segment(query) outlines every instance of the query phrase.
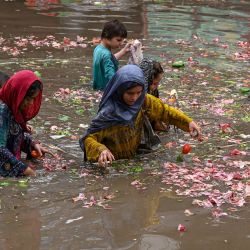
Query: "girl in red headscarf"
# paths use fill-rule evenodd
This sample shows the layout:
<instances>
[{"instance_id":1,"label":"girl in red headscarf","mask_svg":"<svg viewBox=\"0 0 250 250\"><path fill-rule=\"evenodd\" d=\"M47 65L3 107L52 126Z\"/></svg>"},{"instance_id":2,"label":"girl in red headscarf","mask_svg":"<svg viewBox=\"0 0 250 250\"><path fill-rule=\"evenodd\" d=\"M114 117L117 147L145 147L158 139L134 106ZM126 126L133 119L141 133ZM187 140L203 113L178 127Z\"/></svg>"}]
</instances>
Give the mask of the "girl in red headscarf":
<instances>
[{"instance_id":1,"label":"girl in red headscarf","mask_svg":"<svg viewBox=\"0 0 250 250\"><path fill-rule=\"evenodd\" d=\"M30 154L33 149L37 151L41 156L45 153L49 153L47 149L43 148L38 142L33 141L30 132L30 128L27 124L28 121L35 117L38 113L41 105L42 95L42 84L38 77L31 71L27 70L23 70L16 73L16 74L9 78L0 91L0 175L6 177L16 177L25 175L34 177L35 173L28 165L21 161L21 151L25 152L29 158Z\"/></svg>"}]
</instances>

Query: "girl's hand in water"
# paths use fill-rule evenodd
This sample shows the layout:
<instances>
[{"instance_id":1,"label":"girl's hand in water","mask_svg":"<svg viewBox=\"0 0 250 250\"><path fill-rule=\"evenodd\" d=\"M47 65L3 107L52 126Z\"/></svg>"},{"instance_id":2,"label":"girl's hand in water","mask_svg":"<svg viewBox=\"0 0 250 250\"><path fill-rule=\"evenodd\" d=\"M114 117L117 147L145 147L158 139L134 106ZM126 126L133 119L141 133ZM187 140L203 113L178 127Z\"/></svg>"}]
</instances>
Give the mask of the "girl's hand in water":
<instances>
[{"instance_id":1,"label":"girl's hand in water","mask_svg":"<svg viewBox=\"0 0 250 250\"><path fill-rule=\"evenodd\" d=\"M198 139L200 141L202 141L202 135L201 128L193 121L189 123L189 129L191 137Z\"/></svg>"},{"instance_id":2,"label":"girl's hand in water","mask_svg":"<svg viewBox=\"0 0 250 250\"><path fill-rule=\"evenodd\" d=\"M29 167L27 167L23 173L25 176L30 176L35 177L36 175L35 171L31 168Z\"/></svg>"},{"instance_id":3,"label":"girl's hand in water","mask_svg":"<svg viewBox=\"0 0 250 250\"><path fill-rule=\"evenodd\" d=\"M102 151L100 155L98 160L98 164L103 167L104 167L108 164L111 164L113 160L115 160L114 156L113 155L110 150L106 150Z\"/></svg>"},{"instance_id":4,"label":"girl's hand in water","mask_svg":"<svg viewBox=\"0 0 250 250\"><path fill-rule=\"evenodd\" d=\"M34 145L34 149L39 153L40 157L41 157L47 153L48 154L49 154L55 158L57 158L57 156L49 150L46 148L41 146L41 144L37 143Z\"/></svg>"}]
</instances>

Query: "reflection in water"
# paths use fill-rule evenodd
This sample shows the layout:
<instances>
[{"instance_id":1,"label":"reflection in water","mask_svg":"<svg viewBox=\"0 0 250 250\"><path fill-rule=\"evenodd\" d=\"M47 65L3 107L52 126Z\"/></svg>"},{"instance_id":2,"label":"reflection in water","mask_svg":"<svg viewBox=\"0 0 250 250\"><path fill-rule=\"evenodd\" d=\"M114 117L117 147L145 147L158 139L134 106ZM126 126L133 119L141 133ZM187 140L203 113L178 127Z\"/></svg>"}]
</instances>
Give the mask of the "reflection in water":
<instances>
[{"instance_id":1,"label":"reflection in water","mask_svg":"<svg viewBox=\"0 0 250 250\"><path fill-rule=\"evenodd\" d=\"M144 249L151 250L176 250L180 248L180 244L176 241L168 237L161 235L148 234L144 234L143 236L142 234L141 242L138 249L141 250L146 250Z\"/></svg>"},{"instance_id":2,"label":"reflection in water","mask_svg":"<svg viewBox=\"0 0 250 250\"><path fill-rule=\"evenodd\" d=\"M224 38L225 41L232 42L239 40L244 36L250 32L247 26L247 21L248 13L233 11L229 9L216 9L216 13L214 8L201 6L185 6L177 5L170 7L168 6L163 12L161 5L148 4L146 13L148 22L148 32L151 38L157 38L162 40L160 41L173 41L177 39L185 39L183 40L191 39L194 34L211 41L214 37L218 36Z\"/></svg>"},{"instance_id":3,"label":"reflection in water","mask_svg":"<svg viewBox=\"0 0 250 250\"><path fill-rule=\"evenodd\" d=\"M130 35L130 36L138 38L142 33L143 22L142 21L142 15L138 15L142 10L141 2L125 0L109 1L62 1L34 0L34 1L25 1L26 6L30 9L37 12L37 14L46 18L52 18L58 20L51 20L51 25L48 24L46 19L41 19L40 24L32 23L30 24L32 28L36 30L45 29L60 33L64 30L69 33L77 33L77 35L82 35L86 36L86 31L90 37L99 37L101 32L102 27L105 22L115 19L121 19L126 26ZM60 25L55 25L59 20Z\"/></svg>"},{"instance_id":4,"label":"reflection in water","mask_svg":"<svg viewBox=\"0 0 250 250\"><path fill-rule=\"evenodd\" d=\"M41 217L38 209L29 207L29 206L25 201L21 199L19 200L10 196L4 195L3 197L1 194L1 204L0 225L0 238L3 240L0 240L0 250L18 249L25 250L23 249L32 250L38 250L40 247L40 241L41 233L40 235L41 223Z\"/></svg>"},{"instance_id":5,"label":"reflection in water","mask_svg":"<svg viewBox=\"0 0 250 250\"><path fill-rule=\"evenodd\" d=\"M136 191L132 188L128 188L122 202L117 203L111 213L101 213L103 227L107 233L109 242L112 243L112 249L122 249L129 244L140 247L137 249L163 249L162 246L167 243L171 247L168 249L177 249L178 245L176 241L164 236L157 236L142 234L149 229L156 228L160 224L160 220L158 216L158 209L162 200L166 206L172 199L178 198L170 192L159 193L157 186L153 187L144 194ZM127 189L123 185L120 190ZM159 239L158 248L156 239ZM146 246L150 247L152 248L142 248ZM119 183L115 185L119 188Z\"/></svg>"},{"instance_id":6,"label":"reflection in water","mask_svg":"<svg viewBox=\"0 0 250 250\"><path fill-rule=\"evenodd\" d=\"M39 10L43 9L47 10L54 7L52 6L54 5L64 1L56 0L25 0L25 5L29 7L39 9ZM68 2L72 2L74 1L70 1Z\"/></svg>"},{"instance_id":7,"label":"reflection in water","mask_svg":"<svg viewBox=\"0 0 250 250\"><path fill-rule=\"evenodd\" d=\"M130 244L136 244L136 241L140 240L140 235L143 230L142 229L159 222L155 215L156 208L155 199L153 194L148 194L144 196L139 193L134 194L134 189L130 190L131 193L126 194L126 202L118 203L112 213L102 213L102 220L103 226L107 232L109 238L109 242L112 242L112 246L114 249L124 247L130 242Z\"/></svg>"}]
</instances>

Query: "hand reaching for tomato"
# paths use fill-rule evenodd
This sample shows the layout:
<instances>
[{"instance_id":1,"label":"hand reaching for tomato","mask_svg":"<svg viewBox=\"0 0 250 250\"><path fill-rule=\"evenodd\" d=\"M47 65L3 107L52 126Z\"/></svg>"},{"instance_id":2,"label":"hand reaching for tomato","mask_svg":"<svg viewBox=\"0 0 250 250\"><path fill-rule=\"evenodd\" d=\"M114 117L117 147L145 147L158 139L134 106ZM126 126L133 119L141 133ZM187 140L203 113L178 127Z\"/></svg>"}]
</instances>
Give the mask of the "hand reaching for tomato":
<instances>
[{"instance_id":1,"label":"hand reaching for tomato","mask_svg":"<svg viewBox=\"0 0 250 250\"><path fill-rule=\"evenodd\" d=\"M198 125L198 124L193 121L189 123L189 129L191 137L198 139L200 141L202 141L202 134L201 129Z\"/></svg>"},{"instance_id":2,"label":"hand reaching for tomato","mask_svg":"<svg viewBox=\"0 0 250 250\"><path fill-rule=\"evenodd\" d=\"M31 155L34 158L39 158L46 154L46 153L51 155L55 158L57 158L57 156L49 150L46 148L41 146L41 144L38 144L38 143L34 145L34 150L32 150Z\"/></svg>"},{"instance_id":3,"label":"hand reaching for tomato","mask_svg":"<svg viewBox=\"0 0 250 250\"><path fill-rule=\"evenodd\" d=\"M32 158L40 158L41 157L40 152L39 154L37 150L32 150L31 153Z\"/></svg>"}]
</instances>

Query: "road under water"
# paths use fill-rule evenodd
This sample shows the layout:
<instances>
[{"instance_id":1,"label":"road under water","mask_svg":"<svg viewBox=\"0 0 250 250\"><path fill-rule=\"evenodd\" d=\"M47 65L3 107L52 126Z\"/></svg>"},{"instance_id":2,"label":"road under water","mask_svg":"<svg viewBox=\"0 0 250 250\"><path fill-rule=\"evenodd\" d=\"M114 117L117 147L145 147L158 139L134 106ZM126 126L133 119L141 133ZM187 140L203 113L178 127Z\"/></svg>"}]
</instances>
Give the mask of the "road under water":
<instances>
[{"instance_id":1,"label":"road under water","mask_svg":"<svg viewBox=\"0 0 250 250\"><path fill-rule=\"evenodd\" d=\"M249 85L249 45L245 44L250 38L249 24L250 1L201 1L130 1L126 0L102 1L72 1L68 0L40 1L15 1L0 1L0 70L10 74L22 69L32 69L40 72L44 85L44 98L40 114L31 122L36 130L36 137L50 147L56 146L65 162L65 167L60 166L52 171L46 171L40 165L37 178L22 183L17 180L0 180L0 249L18 249L22 250L49 249L71 250L84 249L150 249L221 250L226 249L245 250L250 248L250 217L249 202L240 207L229 202L222 205L225 216L214 216L216 207L209 208L192 204L194 199L203 199L194 195L180 195L176 189L182 190L189 177L184 178L180 184L181 175L175 181L179 186L163 183L169 169L163 163L174 162L184 142L190 143L193 147L192 154L186 156L185 163L176 163L184 169L197 168L197 156L200 160L199 171L211 167L210 160L219 169L241 173L242 179L238 178L228 181L221 181L209 175L204 181L225 192L235 184L237 190L242 196L241 188L249 178L249 98L242 93ZM91 90L92 37L99 37L104 23L115 18L121 20L128 28L128 38L140 38L145 46L144 55L160 61L164 67L165 75L160 88L162 98L167 98L167 92L174 88L178 91L181 108L201 124L206 140L202 143L195 142L181 132L175 133L173 129L167 134L162 134L163 146L159 151L130 161L120 161L106 174L85 170L82 153L78 145L78 139L95 113L100 95ZM76 92L73 97L62 99L54 97L59 88L69 89ZM222 133L219 128L219 124L232 124L234 129L233 133ZM174 60L183 60L186 64L185 69L174 69L170 66ZM84 37L80 43L68 45L64 36L75 42L77 36ZM82 192L88 200L72 202L72 197L77 197ZM230 151L236 148L245 153L229 157ZM187 228L186 232L180 232L176 229L180 223ZM136 180L141 182L137 188L130 183ZM187 216L186 209L190 210L194 215ZM124 58L120 65L126 64L128 58ZM176 147L167 143L177 141ZM83 96L84 100L74 97L79 95ZM194 179L189 188L194 188ZM56 131L50 128L57 125ZM53 135L62 136L56 139ZM213 192L209 189L203 191Z\"/></svg>"}]
</instances>

